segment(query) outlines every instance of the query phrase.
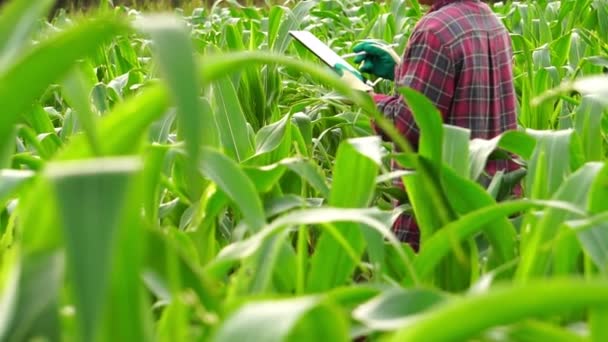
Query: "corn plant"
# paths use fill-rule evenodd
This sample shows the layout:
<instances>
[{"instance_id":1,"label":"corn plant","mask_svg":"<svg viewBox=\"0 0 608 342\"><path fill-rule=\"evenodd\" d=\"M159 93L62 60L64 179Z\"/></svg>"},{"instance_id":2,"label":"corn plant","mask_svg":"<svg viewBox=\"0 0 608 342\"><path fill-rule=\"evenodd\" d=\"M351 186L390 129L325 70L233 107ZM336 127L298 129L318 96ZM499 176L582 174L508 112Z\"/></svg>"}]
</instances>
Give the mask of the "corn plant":
<instances>
[{"instance_id":1,"label":"corn plant","mask_svg":"<svg viewBox=\"0 0 608 342\"><path fill-rule=\"evenodd\" d=\"M0 331L1 340L102 341L307 341L311 340L430 341L604 341L608 336L608 217L604 206L608 176L605 143L608 78L603 74L607 56L607 1L551 1L494 3L493 8L513 35L520 128L489 140L471 139L468 129L443 124L437 109L421 94L380 82L378 90L401 92L422 132L418 151L414 151L375 107L370 98L353 90L288 36L289 29L309 29L340 53L347 53L356 40L372 37L399 44L399 53L425 8L413 0L382 3L347 0L304 1L263 7L220 2L188 13L153 13L123 6L104 6L80 16L67 13L45 20L55 1L12 0L0 8ZM423 232L418 253L397 239L390 229L397 215L413 211ZM522 165L522 173L498 173L483 183L485 162L498 158L513 158ZM370 119L377 121L395 143L384 142L371 131ZM505 195L515 182L522 185L523 195L517 199ZM394 172L389 166L393 159L408 170ZM392 185L395 178L404 180L406 192ZM393 208L393 199L407 199L404 206Z\"/></svg>"}]
</instances>

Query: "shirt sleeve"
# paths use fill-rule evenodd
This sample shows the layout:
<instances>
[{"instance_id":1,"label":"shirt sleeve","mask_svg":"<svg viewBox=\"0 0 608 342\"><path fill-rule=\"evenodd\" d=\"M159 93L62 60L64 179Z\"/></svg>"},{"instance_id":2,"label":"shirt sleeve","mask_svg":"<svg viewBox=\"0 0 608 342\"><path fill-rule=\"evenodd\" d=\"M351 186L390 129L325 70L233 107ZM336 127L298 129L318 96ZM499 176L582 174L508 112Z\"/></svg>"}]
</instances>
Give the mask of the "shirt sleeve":
<instances>
[{"instance_id":1,"label":"shirt sleeve","mask_svg":"<svg viewBox=\"0 0 608 342\"><path fill-rule=\"evenodd\" d=\"M454 81L455 75L453 63L444 46L434 33L426 30L420 30L414 32L411 36L402 59L402 64L396 67L395 74L395 88L409 87L425 95L441 112L444 120L449 109L454 90ZM375 94L373 98L379 111L394 124L398 131L414 146L418 146L419 131L411 112L400 94L393 95ZM372 126L377 133L382 136L385 141L389 139L372 120Z\"/></svg>"}]
</instances>

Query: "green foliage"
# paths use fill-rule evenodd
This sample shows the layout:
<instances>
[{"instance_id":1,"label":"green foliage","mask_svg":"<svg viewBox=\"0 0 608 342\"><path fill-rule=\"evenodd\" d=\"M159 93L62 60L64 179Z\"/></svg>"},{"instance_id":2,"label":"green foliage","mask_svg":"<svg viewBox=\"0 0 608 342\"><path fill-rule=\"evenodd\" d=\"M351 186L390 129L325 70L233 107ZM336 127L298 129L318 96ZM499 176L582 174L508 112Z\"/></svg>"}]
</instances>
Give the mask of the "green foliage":
<instances>
[{"instance_id":1,"label":"green foliage","mask_svg":"<svg viewBox=\"0 0 608 342\"><path fill-rule=\"evenodd\" d=\"M330 340L468 341L605 340L607 333L608 216L606 212L608 105L608 3L604 0L495 2L491 7L512 33L520 128L489 140L471 139L468 129L446 125L426 97L410 89L395 89L386 80L376 84L376 92L402 92L421 130L420 151L413 151L376 109L368 95L355 92L288 35L289 29L308 29L342 55L360 40L374 37L396 45L400 54L425 8L413 0L379 2L340 0L289 1L271 6L218 2L186 12L152 13L107 2L81 17L61 12L48 22L53 1L11 0L0 7L0 285L0 340L28 341L40 338L56 341L231 341L252 340L289 341ZM423 235L418 253L397 239L389 227L403 211L416 214ZM513 158L523 166L519 172L485 175L484 164L495 158ZM383 143L371 130L370 119L375 119L397 144ZM512 198L509 191L514 184L522 185L522 198ZM408 170L395 172L389 167L394 160ZM392 184L400 177L407 186L405 191ZM394 209L391 202L399 199L406 203Z\"/></svg>"}]
</instances>

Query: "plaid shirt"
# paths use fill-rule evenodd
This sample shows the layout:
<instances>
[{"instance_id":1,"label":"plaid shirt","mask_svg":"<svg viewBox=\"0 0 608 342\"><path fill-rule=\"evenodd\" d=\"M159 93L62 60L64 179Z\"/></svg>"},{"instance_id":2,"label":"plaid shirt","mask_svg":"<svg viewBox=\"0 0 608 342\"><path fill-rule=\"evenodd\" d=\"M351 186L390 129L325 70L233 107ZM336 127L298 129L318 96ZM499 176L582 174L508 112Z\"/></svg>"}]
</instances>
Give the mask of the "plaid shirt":
<instances>
[{"instance_id":1,"label":"plaid shirt","mask_svg":"<svg viewBox=\"0 0 608 342\"><path fill-rule=\"evenodd\" d=\"M508 32L489 7L479 0L438 0L416 26L410 38L401 63L395 69L395 82L397 87L410 87L420 92L430 99L441 112L444 123L470 129L472 138L490 139L507 130L516 129L516 97L513 86L511 41ZM395 124L396 128L406 137L413 147L417 148L418 130L412 115L401 96L375 94L374 99L380 111ZM411 216L404 214L395 222L393 229L399 240L409 243L417 252L420 237L416 222ZM489 161L485 170L492 176L497 170L513 170L517 168L516 164L504 161ZM381 131L373 124L374 129L382 136Z\"/></svg>"}]
</instances>

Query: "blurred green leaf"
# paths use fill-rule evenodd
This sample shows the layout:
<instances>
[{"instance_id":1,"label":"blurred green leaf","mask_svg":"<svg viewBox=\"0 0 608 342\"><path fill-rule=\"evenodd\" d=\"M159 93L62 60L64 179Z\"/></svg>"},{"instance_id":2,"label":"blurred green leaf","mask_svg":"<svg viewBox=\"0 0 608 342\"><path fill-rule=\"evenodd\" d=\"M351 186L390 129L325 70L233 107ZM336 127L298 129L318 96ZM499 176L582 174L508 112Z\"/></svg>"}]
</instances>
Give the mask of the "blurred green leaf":
<instances>
[{"instance_id":1,"label":"blurred green leaf","mask_svg":"<svg viewBox=\"0 0 608 342\"><path fill-rule=\"evenodd\" d=\"M88 90L91 85L87 83L84 73L81 69L85 67L80 62L75 69L68 76L63 82L63 88L66 97L77 114L80 123L87 137L92 150L97 155L101 154L101 149L96 124L97 117L92 111L88 95Z\"/></svg>"},{"instance_id":2,"label":"blurred green leaf","mask_svg":"<svg viewBox=\"0 0 608 342\"><path fill-rule=\"evenodd\" d=\"M389 331L396 330L408 322L408 316L422 313L432 307L449 299L447 296L437 291L423 288L404 289L398 288L387 290L367 302L360 305L353 310L353 317L372 329Z\"/></svg>"},{"instance_id":3,"label":"blurred green leaf","mask_svg":"<svg viewBox=\"0 0 608 342\"><path fill-rule=\"evenodd\" d=\"M158 60L163 77L173 100L177 104L178 126L178 136L184 138L189 157L195 165L199 157L201 145L205 146L218 147L217 132L212 113L203 107L199 98L200 89L199 80L196 76L198 70L197 61L193 55L193 47L185 23L176 17L165 15L155 15L145 17L135 24L139 28L150 35L154 44L154 50L155 56Z\"/></svg>"},{"instance_id":4,"label":"blurred green leaf","mask_svg":"<svg viewBox=\"0 0 608 342\"><path fill-rule=\"evenodd\" d=\"M470 179L477 180L483 171L489 157L498 148L503 148L508 151L516 154L525 159L529 159L533 153L536 142L534 138L522 132L516 131L508 131L490 140L480 139L472 139L469 146Z\"/></svg>"},{"instance_id":5,"label":"blurred green leaf","mask_svg":"<svg viewBox=\"0 0 608 342\"><path fill-rule=\"evenodd\" d=\"M604 108L601 105L601 101L594 96L589 95L583 97L580 105L577 110L576 117L575 128L582 141L585 157L587 161L598 161L602 160L603 156L601 122Z\"/></svg>"},{"instance_id":6,"label":"blurred green leaf","mask_svg":"<svg viewBox=\"0 0 608 342\"><path fill-rule=\"evenodd\" d=\"M21 0L12 0L7 3L3 3L0 9L0 37L4 37L0 42L0 72L16 60L19 53L25 50L26 42L29 42L32 34L37 27L38 22L44 15L48 13L51 7L56 0L41 0L37 1Z\"/></svg>"},{"instance_id":7,"label":"blurred green leaf","mask_svg":"<svg viewBox=\"0 0 608 342\"><path fill-rule=\"evenodd\" d=\"M213 340L220 342L225 341L304 341L317 340L348 341L345 318L330 304L323 302L321 297L303 297L246 303L238 311L231 315L221 327ZM298 325L305 325L299 330Z\"/></svg>"},{"instance_id":8,"label":"blurred green leaf","mask_svg":"<svg viewBox=\"0 0 608 342\"><path fill-rule=\"evenodd\" d=\"M566 328L563 328L549 323L545 323L541 321L535 321L529 320L514 325L508 328L508 335L513 341L524 342L530 342L542 340L549 340L557 342L579 341L582 342L588 340L584 337Z\"/></svg>"},{"instance_id":9,"label":"blurred green leaf","mask_svg":"<svg viewBox=\"0 0 608 342\"><path fill-rule=\"evenodd\" d=\"M459 127L458 126L444 125L444 131L445 139L443 143L442 155L443 157L443 162L450 166L460 177L469 177L469 150L470 130Z\"/></svg>"},{"instance_id":10,"label":"blurred green leaf","mask_svg":"<svg viewBox=\"0 0 608 342\"><path fill-rule=\"evenodd\" d=\"M580 215L584 215L584 211L569 203L558 201L518 200L505 201L492 206L486 206L470 212L445 226L431 237L426 244L421 250L415 261L416 270L421 277L425 277L429 275L440 261L448 252L453 244L468 238L482 229L490 222L499 218L506 217L514 213L532 208L540 208L547 207L551 210L560 210L564 212Z\"/></svg>"},{"instance_id":11,"label":"blurred green leaf","mask_svg":"<svg viewBox=\"0 0 608 342\"><path fill-rule=\"evenodd\" d=\"M479 209L491 207L496 205L496 201L478 184L459 175L454 171L444 168L443 173L443 185L451 205L458 214L462 216ZM496 258L497 265L500 265L510 261L516 257L517 235L513 226L506 217L499 217L492 221L484 227L484 233L488 239L492 248L492 254L491 259Z\"/></svg>"},{"instance_id":12,"label":"blurred green leaf","mask_svg":"<svg viewBox=\"0 0 608 342\"><path fill-rule=\"evenodd\" d=\"M571 138L573 134L573 130L550 131L540 131L527 129L526 132L537 140L534 152L528 166L528 174L525 180L525 187L529 191L535 187L541 191L528 195L534 198L549 199L555 193L562 184L564 179L573 171L570 166L571 159L570 152ZM537 171L537 165L540 163L550 171L544 169ZM544 158L541 162L539 158Z\"/></svg>"},{"instance_id":13,"label":"blurred green leaf","mask_svg":"<svg viewBox=\"0 0 608 342\"><path fill-rule=\"evenodd\" d=\"M606 181L608 178L608 169L604 163L590 186L587 207L590 214L595 216L586 219L576 220L568 224L577 232L577 237L583 248L602 273L608 272L608 223L600 217L605 213L607 207L605 199L608 191L606 187Z\"/></svg>"},{"instance_id":14,"label":"blurred green leaf","mask_svg":"<svg viewBox=\"0 0 608 342\"><path fill-rule=\"evenodd\" d=\"M58 251L46 253L28 255L16 265L21 269L13 277L18 283L18 288L13 299L14 303L14 313L3 317L3 329L0 329L0 336L2 340L13 341L23 341L32 339L36 336L45 336L50 339L60 339L61 329L58 313L59 298L64 274L63 259L63 254Z\"/></svg>"},{"instance_id":15,"label":"blurred green leaf","mask_svg":"<svg viewBox=\"0 0 608 342\"><path fill-rule=\"evenodd\" d=\"M30 179L34 176L34 172L27 170L0 169L0 202L4 201L10 196L11 196L24 184Z\"/></svg>"},{"instance_id":16,"label":"blurred green leaf","mask_svg":"<svg viewBox=\"0 0 608 342\"><path fill-rule=\"evenodd\" d=\"M458 300L449 301L444 305L440 305L433 309L413 318L401 327L391 338L395 341L418 341L423 340L462 341L473 337L490 327L515 323L527 318L532 318L540 314L557 314L577 309L602 307L608 304L608 287L604 280L560 279L543 280L535 280L526 285L511 285L503 284L481 294L470 295ZM452 319L455 317L468 317L467 324L461 324L460 320ZM492 314L488 315L486 309L492 310ZM439 323L442 328L438 329Z\"/></svg>"},{"instance_id":17,"label":"blurred green leaf","mask_svg":"<svg viewBox=\"0 0 608 342\"><path fill-rule=\"evenodd\" d=\"M274 42L271 46L274 52L282 53L286 50L288 45L291 40L291 36L289 35L289 31L299 29L302 22L308 15L309 11L319 2L315 0L309 0L305 1L299 1L293 9L286 9L287 17L280 24L276 38L274 38Z\"/></svg>"},{"instance_id":18,"label":"blurred green leaf","mask_svg":"<svg viewBox=\"0 0 608 342\"><path fill-rule=\"evenodd\" d=\"M10 133L14 124L22 113L38 98L51 83L60 79L67 73L78 59L94 54L98 48L117 34L128 31L123 22L117 18L96 18L84 21L67 29L51 38L40 43L9 68L0 73L0 107L4 110L4 115L0 116L0 140L3 145L9 143ZM48 68L48 61L53 61L53 68Z\"/></svg>"},{"instance_id":19,"label":"blurred green leaf","mask_svg":"<svg viewBox=\"0 0 608 342\"><path fill-rule=\"evenodd\" d=\"M241 168L233 160L222 154L209 148L204 148L202 158L199 167L202 173L210 179L235 202L243 214L245 222L247 222L250 232L257 232L265 225L266 221L262 204L254 185Z\"/></svg>"},{"instance_id":20,"label":"blurred green leaf","mask_svg":"<svg viewBox=\"0 0 608 342\"><path fill-rule=\"evenodd\" d=\"M557 232L561 224L566 220L572 217L572 213L556 208L548 208L538 222L530 238L522 247L521 258L516 275L518 280L524 281L531 277L539 276L545 274L553 248L552 243ZM562 182L559 188L552 197L553 200L567 202L583 211L588 203L589 192L593 181L602 168L603 164L598 162L589 162Z\"/></svg>"},{"instance_id":21,"label":"blurred green leaf","mask_svg":"<svg viewBox=\"0 0 608 342\"><path fill-rule=\"evenodd\" d=\"M102 305L107 295L108 279L116 233L118 230L130 179L139 168L136 158L119 158L57 163L50 164L46 172L52 181L58 205L60 220L63 224L66 247L68 269L74 280L74 293L76 300L76 307L80 314L78 318L80 336L86 340L93 340L99 331L99 321Z\"/></svg>"}]
</instances>

